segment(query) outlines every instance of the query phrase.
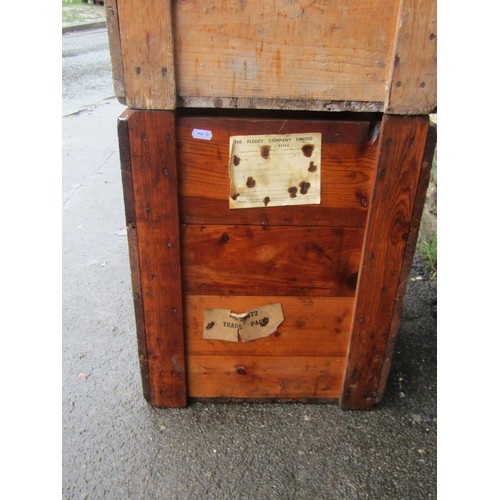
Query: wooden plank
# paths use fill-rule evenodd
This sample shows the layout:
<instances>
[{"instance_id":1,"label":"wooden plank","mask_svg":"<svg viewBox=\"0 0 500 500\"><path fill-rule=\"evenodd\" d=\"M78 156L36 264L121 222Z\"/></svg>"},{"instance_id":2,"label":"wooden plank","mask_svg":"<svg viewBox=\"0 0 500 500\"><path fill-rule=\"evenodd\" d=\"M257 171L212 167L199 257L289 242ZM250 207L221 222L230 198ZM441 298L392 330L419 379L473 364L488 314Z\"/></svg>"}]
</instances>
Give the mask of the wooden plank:
<instances>
[{"instance_id":1,"label":"wooden plank","mask_svg":"<svg viewBox=\"0 0 500 500\"><path fill-rule=\"evenodd\" d=\"M118 13L117 0L105 0L105 6L108 35L110 53L111 57L112 73L114 92L120 103L125 104L125 88L122 57Z\"/></svg>"},{"instance_id":2,"label":"wooden plank","mask_svg":"<svg viewBox=\"0 0 500 500\"><path fill-rule=\"evenodd\" d=\"M425 114L434 112L437 104L437 0L401 0L401 6L393 60L393 69L390 81L390 87L385 109L387 113L408 114Z\"/></svg>"},{"instance_id":3,"label":"wooden plank","mask_svg":"<svg viewBox=\"0 0 500 500\"><path fill-rule=\"evenodd\" d=\"M212 355L281 356L322 356L345 357L351 327L353 298L339 297L302 297L266 296L262 297L248 296L200 296L186 295L185 300L185 328L187 356ZM271 303L281 303L285 320L271 336L245 343L237 343L203 339L204 320L204 310L210 308L219 308L230 309L236 312L244 312L258 306L265 305Z\"/></svg>"},{"instance_id":4,"label":"wooden plank","mask_svg":"<svg viewBox=\"0 0 500 500\"><path fill-rule=\"evenodd\" d=\"M138 249L144 318L145 341L147 348L147 362L150 386L150 402L156 406L186 406L186 399L183 318L179 238L174 112L144 112L136 111L130 113L128 118L134 198L135 202Z\"/></svg>"},{"instance_id":5,"label":"wooden plank","mask_svg":"<svg viewBox=\"0 0 500 500\"><path fill-rule=\"evenodd\" d=\"M220 295L311 295L354 296L356 286L363 236L363 228L336 228L277 226L202 226L184 225L182 229L182 244L183 286L186 293L197 295L215 294Z\"/></svg>"},{"instance_id":6,"label":"wooden plank","mask_svg":"<svg viewBox=\"0 0 500 500\"><path fill-rule=\"evenodd\" d=\"M167 0L147 2L136 0L118 0L118 6L124 78L126 94L126 103L130 108L139 109L176 109L176 88L171 1Z\"/></svg>"},{"instance_id":7,"label":"wooden plank","mask_svg":"<svg viewBox=\"0 0 500 500\"><path fill-rule=\"evenodd\" d=\"M421 219L426 197L427 190L431 174L432 163L434 154L437 137L435 127L430 125L428 131L420 175L417 188L408 238L399 283L388 339L384 362L380 379L377 398L377 403L381 401L385 391L395 345L397 332L399 328L402 309L409 276L417 243Z\"/></svg>"},{"instance_id":8,"label":"wooden plank","mask_svg":"<svg viewBox=\"0 0 500 500\"><path fill-rule=\"evenodd\" d=\"M179 117L177 145L180 170L180 197L182 222L202 224L267 224L364 226L373 182L377 148L373 132L377 127L378 116L356 122L312 119L297 119L296 113L280 119L247 115L236 118L220 117L209 114L204 116L183 116ZM322 182L321 205L308 206L261 208L246 210L229 210L230 185L228 172L230 136L239 135L305 133L318 132L322 134L322 161L321 168ZM211 130L211 141L193 138L192 131L196 129Z\"/></svg>"},{"instance_id":9,"label":"wooden plank","mask_svg":"<svg viewBox=\"0 0 500 500\"><path fill-rule=\"evenodd\" d=\"M142 297L142 288L141 284L137 232L135 224L135 209L133 185L128 120L131 111L127 110L118 118L118 135L121 167L122 181L127 229L129 256L129 260L131 272L131 281L135 316L139 363L142 382L143 393L146 400L151 400L151 391L149 379L149 373L147 361L147 352L146 337L144 321L144 311Z\"/></svg>"},{"instance_id":10,"label":"wooden plank","mask_svg":"<svg viewBox=\"0 0 500 500\"><path fill-rule=\"evenodd\" d=\"M178 62L178 92L180 96L276 98L316 100L384 102L390 68L390 60L399 4L398 0L354 0L338 2L291 2L287 0L278 0L271 2L245 2L237 0L198 0L187 2L174 2L176 58Z\"/></svg>"},{"instance_id":11,"label":"wooden plank","mask_svg":"<svg viewBox=\"0 0 500 500\"><path fill-rule=\"evenodd\" d=\"M188 376L188 397L203 398L274 398L290 400L315 399L337 399L340 394L343 372L345 365L345 357L260 357L235 355L231 356L198 356L194 355L187 358Z\"/></svg>"},{"instance_id":12,"label":"wooden plank","mask_svg":"<svg viewBox=\"0 0 500 500\"><path fill-rule=\"evenodd\" d=\"M131 157L128 120L132 113L131 110L126 109L120 116L118 119L118 136L120 156L122 181L126 224L136 227L135 205L133 185Z\"/></svg>"},{"instance_id":13,"label":"wooden plank","mask_svg":"<svg viewBox=\"0 0 500 500\"><path fill-rule=\"evenodd\" d=\"M364 244L354 310L353 323L342 395L340 403L343 408L368 408L377 401L393 315L408 238L410 233L415 199L420 173L429 120L425 117L401 117L384 115L379 142L380 148L377 176Z\"/></svg>"},{"instance_id":14,"label":"wooden plank","mask_svg":"<svg viewBox=\"0 0 500 500\"><path fill-rule=\"evenodd\" d=\"M293 110L302 111L306 110L311 111L344 112L383 112L385 104L385 101L360 101L347 100L342 101L327 99L326 100L316 99L257 98L253 97L215 97L193 96L178 96L178 107L183 108L216 108L239 109L283 110L286 111Z\"/></svg>"}]
</instances>

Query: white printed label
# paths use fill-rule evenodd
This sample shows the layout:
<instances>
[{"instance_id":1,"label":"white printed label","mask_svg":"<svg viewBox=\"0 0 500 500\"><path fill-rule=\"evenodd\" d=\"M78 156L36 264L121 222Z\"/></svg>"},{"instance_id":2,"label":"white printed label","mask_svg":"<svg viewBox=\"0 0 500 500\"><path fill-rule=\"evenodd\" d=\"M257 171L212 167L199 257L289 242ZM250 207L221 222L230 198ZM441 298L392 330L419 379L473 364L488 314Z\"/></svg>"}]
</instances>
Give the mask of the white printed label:
<instances>
[{"instance_id":1,"label":"white printed label","mask_svg":"<svg viewBox=\"0 0 500 500\"><path fill-rule=\"evenodd\" d=\"M313 204L321 204L321 133L312 132L278 135L268 135L234 136L230 137L229 161L230 188L229 209L238 209Z\"/></svg>"},{"instance_id":2,"label":"white printed label","mask_svg":"<svg viewBox=\"0 0 500 500\"><path fill-rule=\"evenodd\" d=\"M192 132L192 136L194 139L211 140L212 138L212 132L209 130L197 129L193 129Z\"/></svg>"}]
</instances>

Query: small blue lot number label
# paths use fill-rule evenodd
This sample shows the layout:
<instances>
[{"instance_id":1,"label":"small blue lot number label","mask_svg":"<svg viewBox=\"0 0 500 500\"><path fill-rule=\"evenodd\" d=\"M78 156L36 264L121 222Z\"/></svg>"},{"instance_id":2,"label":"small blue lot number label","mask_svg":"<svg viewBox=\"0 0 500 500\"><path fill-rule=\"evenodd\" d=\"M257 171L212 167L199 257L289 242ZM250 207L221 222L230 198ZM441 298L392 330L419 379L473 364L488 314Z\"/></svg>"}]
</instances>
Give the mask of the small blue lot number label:
<instances>
[{"instance_id":1,"label":"small blue lot number label","mask_svg":"<svg viewBox=\"0 0 500 500\"><path fill-rule=\"evenodd\" d=\"M209 130L197 129L193 129L192 132L192 136L194 139L211 140L212 138L212 132Z\"/></svg>"}]
</instances>

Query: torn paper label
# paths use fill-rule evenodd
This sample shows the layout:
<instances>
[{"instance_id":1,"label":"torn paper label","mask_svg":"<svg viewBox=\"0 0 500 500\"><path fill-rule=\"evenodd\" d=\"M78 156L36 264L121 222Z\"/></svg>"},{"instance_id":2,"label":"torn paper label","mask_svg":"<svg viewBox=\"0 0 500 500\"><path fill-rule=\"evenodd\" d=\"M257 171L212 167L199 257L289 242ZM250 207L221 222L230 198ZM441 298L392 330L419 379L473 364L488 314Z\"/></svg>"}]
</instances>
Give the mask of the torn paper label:
<instances>
[{"instance_id":1,"label":"torn paper label","mask_svg":"<svg viewBox=\"0 0 500 500\"><path fill-rule=\"evenodd\" d=\"M211 340L222 340L234 342L240 341L245 342L268 336L275 332L284 319L282 308L281 304L277 303L258 307L243 313L236 313L229 309L219 309L217 308L205 309L204 314L204 325L203 338Z\"/></svg>"},{"instance_id":2,"label":"torn paper label","mask_svg":"<svg viewBox=\"0 0 500 500\"><path fill-rule=\"evenodd\" d=\"M229 204L231 209L316 204L321 203L321 133L304 133L298 134L236 136L230 137L230 158L229 162L230 188Z\"/></svg>"}]
</instances>

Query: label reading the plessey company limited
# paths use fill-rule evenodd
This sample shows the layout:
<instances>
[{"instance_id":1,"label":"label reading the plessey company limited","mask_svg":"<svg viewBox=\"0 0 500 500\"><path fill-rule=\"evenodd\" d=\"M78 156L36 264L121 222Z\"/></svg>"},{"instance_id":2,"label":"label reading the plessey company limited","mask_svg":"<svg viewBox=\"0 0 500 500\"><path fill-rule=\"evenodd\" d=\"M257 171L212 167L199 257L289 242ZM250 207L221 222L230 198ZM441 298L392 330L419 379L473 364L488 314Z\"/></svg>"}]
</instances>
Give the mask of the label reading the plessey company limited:
<instances>
[{"instance_id":1,"label":"label reading the plessey company limited","mask_svg":"<svg viewBox=\"0 0 500 500\"><path fill-rule=\"evenodd\" d=\"M237 209L294 205L319 204L321 200L321 133L302 133L300 134L288 134L241 136L230 137L229 170L231 183L229 205L231 209Z\"/></svg>"}]
</instances>

